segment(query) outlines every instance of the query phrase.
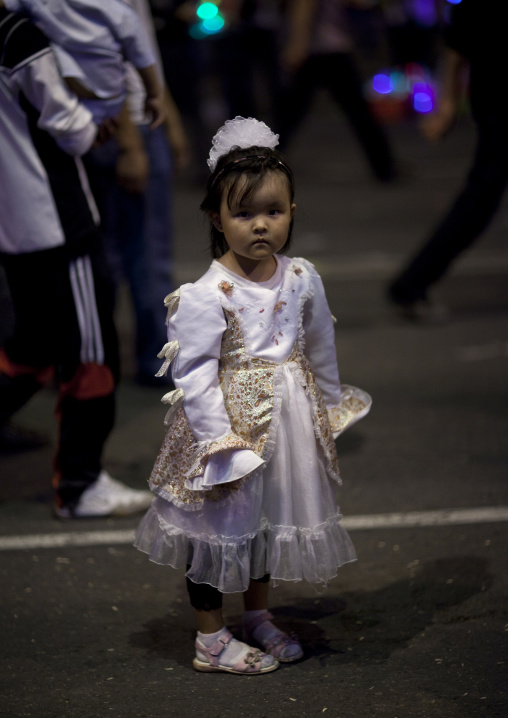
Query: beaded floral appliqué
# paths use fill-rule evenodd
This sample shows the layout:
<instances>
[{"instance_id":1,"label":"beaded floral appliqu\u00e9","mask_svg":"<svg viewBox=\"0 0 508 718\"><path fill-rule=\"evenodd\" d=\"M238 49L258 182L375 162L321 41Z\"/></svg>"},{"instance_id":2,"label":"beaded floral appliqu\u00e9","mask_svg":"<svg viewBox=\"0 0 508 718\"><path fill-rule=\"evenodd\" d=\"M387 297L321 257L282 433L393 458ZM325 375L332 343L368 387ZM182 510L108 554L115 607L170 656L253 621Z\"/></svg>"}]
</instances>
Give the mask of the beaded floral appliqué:
<instances>
[{"instance_id":1,"label":"beaded floral appliqu\u00e9","mask_svg":"<svg viewBox=\"0 0 508 718\"><path fill-rule=\"evenodd\" d=\"M225 280L222 280L218 285L218 287L226 296L231 297L235 286L233 282L229 282Z\"/></svg>"},{"instance_id":2,"label":"beaded floral appliqu\u00e9","mask_svg":"<svg viewBox=\"0 0 508 718\"><path fill-rule=\"evenodd\" d=\"M302 273L302 268L299 267L295 265L292 265L292 271L298 276L300 276Z\"/></svg>"}]
</instances>

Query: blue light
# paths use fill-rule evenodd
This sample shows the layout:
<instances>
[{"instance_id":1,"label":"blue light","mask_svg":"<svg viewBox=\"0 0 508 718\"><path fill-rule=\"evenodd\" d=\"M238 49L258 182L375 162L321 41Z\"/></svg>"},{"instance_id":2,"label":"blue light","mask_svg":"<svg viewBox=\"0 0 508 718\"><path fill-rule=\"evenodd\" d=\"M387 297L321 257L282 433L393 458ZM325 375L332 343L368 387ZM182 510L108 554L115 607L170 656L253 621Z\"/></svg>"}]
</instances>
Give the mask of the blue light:
<instances>
[{"instance_id":1,"label":"blue light","mask_svg":"<svg viewBox=\"0 0 508 718\"><path fill-rule=\"evenodd\" d=\"M447 0L450 4L457 5L461 3L463 1L461 0Z\"/></svg>"},{"instance_id":2,"label":"blue light","mask_svg":"<svg viewBox=\"0 0 508 718\"><path fill-rule=\"evenodd\" d=\"M389 75L384 74L378 74L373 77L372 85L374 90L380 94L388 94L392 92L394 88L393 83Z\"/></svg>"},{"instance_id":3,"label":"blue light","mask_svg":"<svg viewBox=\"0 0 508 718\"><path fill-rule=\"evenodd\" d=\"M215 17L218 13L218 9L217 5L211 2L204 2L197 8L196 13L200 19L205 20Z\"/></svg>"},{"instance_id":4,"label":"blue light","mask_svg":"<svg viewBox=\"0 0 508 718\"><path fill-rule=\"evenodd\" d=\"M203 32L210 35L218 33L223 27L225 23L224 19L219 15L214 16L216 17L209 18L205 20L201 23L201 27Z\"/></svg>"},{"instance_id":5,"label":"blue light","mask_svg":"<svg viewBox=\"0 0 508 718\"><path fill-rule=\"evenodd\" d=\"M413 99L413 104L415 111L419 113L424 114L431 112L433 108L433 104L432 97L426 92L419 91L414 94Z\"/></svg>"}]
</instances>

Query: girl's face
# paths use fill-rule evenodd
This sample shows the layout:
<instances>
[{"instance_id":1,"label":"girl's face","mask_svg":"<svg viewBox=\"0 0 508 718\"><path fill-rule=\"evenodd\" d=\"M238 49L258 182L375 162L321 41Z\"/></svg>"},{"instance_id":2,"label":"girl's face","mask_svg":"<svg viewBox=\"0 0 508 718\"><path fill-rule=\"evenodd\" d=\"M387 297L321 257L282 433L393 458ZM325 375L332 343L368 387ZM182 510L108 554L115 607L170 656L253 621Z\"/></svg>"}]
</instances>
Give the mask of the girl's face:
<instances>
[{"instance_id":1,"label":"girl's face","mask_svg":"<svg viewBox=\"0 0 508 718\"><path fill-rule=\"evenodd\" d=\"M279 172L269 172L262 183L247 197L240 201L243 183L239 182L238 191L233 194L228 207L228 193L226 189L223 195L219 214L213 213L211 218L216 228L223 233L229 250L223 257L224 263L231 265L231 260L246 272L251 272L256 269L262 269L261 265L273 265L272 255L282 249L287 240L291 222L296 206L291 204L289 188L285 176Z\"/></svg>"}]
</instances>

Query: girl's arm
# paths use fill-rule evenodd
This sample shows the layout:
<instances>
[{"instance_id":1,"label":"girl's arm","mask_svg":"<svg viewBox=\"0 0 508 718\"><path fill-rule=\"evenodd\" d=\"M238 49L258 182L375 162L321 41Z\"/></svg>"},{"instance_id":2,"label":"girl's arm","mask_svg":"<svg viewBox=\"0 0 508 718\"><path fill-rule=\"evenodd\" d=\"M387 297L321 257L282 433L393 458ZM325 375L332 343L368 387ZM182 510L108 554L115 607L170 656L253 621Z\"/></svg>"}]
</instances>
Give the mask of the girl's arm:
<instances>
[{"instance_id":1,"label":"girl's arm","mask_svg":"<svg viewBox=\"0 0 508 718\"><path fill-rule=\"evenodd\" d=\"M175 386L184 392L183 408L188 422L196 441L196 454L203 469L192 473L190 489L204 489L217 483L224 483L236 480L258 468L264 462L252 451L253 447L234 433L224 405L224 400L218 377L218 365L220 356L222 337L227 325L221 305L209 285L185 285L181 288L178 308L168 321L168 335L170 352L177 352L172 364L172 375Z\"/></svg>"},{"instance_id":2,"label":"girl's arm","mask_svg":"<svg viewBox=\"0 0 508 718\"><path fill-rule=\"evenodd\" d=\"M335 344L334 319L329 308L321 278L310 263L305 262L306 267L309 271L312 295L304 307L303 323L305 343L305 351L318 385L328 406L336 406L340 401L340 384Z\"/></svg>"},{"instance_id":3,"label":"girl's arm","mask_svg":"<svg viewBox=\"0 0 508 718\"><path fill-rule=\"evenodd\" d=\"M370 410L372 399L367 393L356 387L340 384L336 355L334 325L335 321L329 309L321 279L312 265L305 261L310 274L311 285L313 292L312 296L305 305L303 323L305 335L305 353L308 358L317 383L320 388L328 410L328 418L334 439L344 431L366 415Z\"/></svg>"}]
</instances>

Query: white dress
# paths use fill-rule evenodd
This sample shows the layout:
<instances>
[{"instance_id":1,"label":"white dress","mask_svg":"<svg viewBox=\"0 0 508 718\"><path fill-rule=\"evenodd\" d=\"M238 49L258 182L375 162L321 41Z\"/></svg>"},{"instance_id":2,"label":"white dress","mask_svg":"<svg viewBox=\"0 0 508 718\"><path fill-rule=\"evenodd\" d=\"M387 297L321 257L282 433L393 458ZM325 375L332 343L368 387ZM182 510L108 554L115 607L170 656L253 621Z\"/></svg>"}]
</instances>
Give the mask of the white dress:
<instances>
[{"instance_id":1,"label":"white dress","mask_svg":"<svg viewBox=\"0 0 508 718\"><path fill-rule=\"evenodd\" d=\"M270 574L272 579L325 584L337 574L337 567L356 558L351 539L340 523L341 516L335 500L335 490L340 481L334 442L336 436L370 410L370 397L358 389L340 385L335 351L333 322L320 277L309 262L277 255L277 271L267 283L253 283L233 273L215 260L206 274L194 284L187 284L168 297L168 342L160 356L166 357L161 373L171 364L175 390L162 399L171 405L166 418L169 428L153 470L149 485L157 497L138 528L135 545L155 562L179 568L188 566L187 575L195 583L208 583L225 593L245 591L251 579Z\"/></svg>"}]
</instances>

